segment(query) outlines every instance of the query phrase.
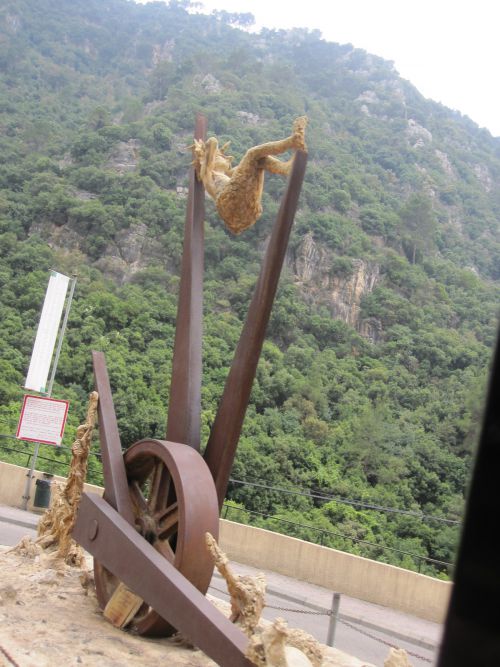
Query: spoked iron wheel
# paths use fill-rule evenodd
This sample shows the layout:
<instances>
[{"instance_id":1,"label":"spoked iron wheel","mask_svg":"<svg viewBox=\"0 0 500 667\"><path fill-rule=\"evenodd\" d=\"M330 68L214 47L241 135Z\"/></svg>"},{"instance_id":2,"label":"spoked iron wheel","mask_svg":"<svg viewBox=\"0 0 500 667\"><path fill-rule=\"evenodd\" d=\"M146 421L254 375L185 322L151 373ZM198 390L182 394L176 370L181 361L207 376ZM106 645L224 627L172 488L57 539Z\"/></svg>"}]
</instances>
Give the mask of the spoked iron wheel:
<instances>
[{"instance_id":1,"label":"spoked iron wheel","mask_svg":"<svg viewBox=\"0 0 500 667\"><path fill-rule=\"evenodd\" d=\"M198 452L186 445L160 440L142 440L131 446L124 454L124 459L130 494L135 516L135 526L139 533L203 594L207 591L213 571L213 565L206 549L205 538L206 531L218 538L219 514L217 497L213 480L206 464ZM175 630L149 606L144 603L133 619L130 626L141 635L154 636L167 636ZM94 559L94 569L97 597L103 610L119 584L119 580ZM201 559L198 554L208 554Z\"/></svg>"}]
</instances>

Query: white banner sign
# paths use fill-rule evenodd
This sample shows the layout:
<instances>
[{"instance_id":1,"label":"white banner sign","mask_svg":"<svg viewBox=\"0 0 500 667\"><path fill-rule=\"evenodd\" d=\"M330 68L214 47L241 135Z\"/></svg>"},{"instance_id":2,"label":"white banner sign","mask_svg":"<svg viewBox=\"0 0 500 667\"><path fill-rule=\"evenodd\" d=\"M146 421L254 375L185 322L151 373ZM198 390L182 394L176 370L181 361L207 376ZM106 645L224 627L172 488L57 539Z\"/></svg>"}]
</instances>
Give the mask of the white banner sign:
<instances>
[{"instance_id":1,"label":"white banner sign","mask_svg":"<svg viewBox=\"0 0 500 667\"><path fill-rule=\"evenodd\" d=\"M22 408L16 436L19 439L55 445L60 445L63 437L69 405L68 401L35 396L25 395Z\"/></svg>"},{"instance_id":2,"label":"white banner sign","mask_svg":"<svg viewBox=\"0 0 500 667\"><path fill-rule=\"evenodd\" d=\"M69 282L69 277L52 270L46 293L28 372L25 384L25 388L42 393L46 392L47 381L56 340Z\"/></svg>"}]
</instances>

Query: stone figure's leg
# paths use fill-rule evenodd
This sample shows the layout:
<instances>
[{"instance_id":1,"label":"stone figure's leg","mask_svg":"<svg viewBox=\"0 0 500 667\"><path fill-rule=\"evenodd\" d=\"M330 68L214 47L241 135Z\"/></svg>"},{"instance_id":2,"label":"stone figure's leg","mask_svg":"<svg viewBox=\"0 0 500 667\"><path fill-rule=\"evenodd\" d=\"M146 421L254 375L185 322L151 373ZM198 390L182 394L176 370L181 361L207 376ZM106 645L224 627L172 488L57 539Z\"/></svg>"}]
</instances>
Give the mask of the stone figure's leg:
<instances>
[{"instance_id":1,"label":"stone figure's leg","mask_svg":"<svg viewBox=\"0 0 500 667\"><path fill-rule=\"evenodd\" d=\"M271 155L278 155L295 148L294 137L293 135L285 139L271 142L256 146L248 150L241 161L239 166L243 163L256 161Z\"/></svg>"},{"instance_id":2,"label":"stone figure's leg","mask_svg":"<svg viewBox=\"0 0 500 667\"><path fill-rule=\"evenodd\" d=\"M294 121L293 130L293 134L285 139L266 143L253 147L247 151L240 164L247 163L264 158L269 156L282 154L288 150L305 150L305 145L304 134L307 121L306 117L300 117Z\"/></svg>"},{"instance_id":3,"label":"stone figure's leg","mask_svg":"<svg viewBox=\"0 0 500 667\"><path fill-rule=\"evenodd\" d=\"M298 117L294 122L293 127L293 136L296 143L295 148L297 149L306 151L307 150L305 142L305 129L307 125L308 120L306 116Z\"/></svg>"},{"instance_id":4,"label":"stone figure's leg","mask_svg":"<svg viewBox=\"0 0 500 667\"><path fill-rule=\"evenodd\" d=\"M199 158L199 177L208 193L214 198L217 196L217 185L214 178L214 174L218 147L218 143L216 138L212 137L204 143L203 153Z\"/></svg>"},{"instance_id":5,"label":"stone figure's leg","mask_svg":"<svg viewBox=\"0 0 500 667\"><path fill-rule=\"evenodd\" d=\"M289 174L291 167L293 163L293 158L285 162L271 156L267 156L259 161L259 167L271 173L278 174L286 176Z\"/></svg>"},{"instance_id":6,"label":"stone figure's leg","mask_svg":"<svg viewBox=\"0 0 500 667\"><path fill-rule=\"evenodd\" d=\"M204 145L204 153L203 157L201 161L200 170L201 179L203 180L212 173L215 161L216 154L218 146L218 141L212 137L206 141Z\"/></svg>"}]
</instances>

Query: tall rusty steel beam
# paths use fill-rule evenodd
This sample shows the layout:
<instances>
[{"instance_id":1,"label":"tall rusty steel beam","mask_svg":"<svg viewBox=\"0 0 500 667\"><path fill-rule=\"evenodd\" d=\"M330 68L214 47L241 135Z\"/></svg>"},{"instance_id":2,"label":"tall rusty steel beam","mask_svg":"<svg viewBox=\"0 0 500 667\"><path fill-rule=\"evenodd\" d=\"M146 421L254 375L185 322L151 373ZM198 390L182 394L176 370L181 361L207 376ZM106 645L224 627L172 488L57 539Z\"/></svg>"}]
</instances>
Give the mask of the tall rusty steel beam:
<instances>
[{"instance_id":1,"label":"tall rusty steel beam","mask_svg":"<svg viewBox=\"0 0 500 667\"><path fill-rule=\"evenodd\" d=\"M249 399L283 263L303 181L307 160L307 152L297 151L287 186L262 266L259 277L248 312L209 438L204 456L215 482L220 508L223 504L241 430Z\"/></svg>"},{"instance_id":2,"label":"tall rusty steel beam","mask_svg":"<svg viewBox=\"0 0 500 667\"><path fill-rule=\"evenodd\" d=\"M134 525L134 517L128 487L119 433L115 413L111 389L104 354L93 350L92 355L96 389L99 395L98 404L98 418L105 491L103 497L129 524Z\"/></svg>"},{"instance_id":3,"label":"tall rusty steel beam","mask_svg":"<svg viewBox=\"0 0 500 667\"><path fill-rule=\"evenodd\" d=\"M232 623L187 580L182 574L145 540L104 500L97 495L84 493L82 497L73 536L79 544L132 591L140 597L168 622L222 667L252 667L253 663L244 656L248 640L242 631Z\"/></svg>"},{"instance_id":4,"label":"tall rusty steel beam","mask_svg":"<svg viewBox=\"0 0 500 667\"><path fill-rule=\"evenodd\" d=\"M199 451L200 447L200 426L201 404L203 287L204 253L204 186L196 177L194 167L191 167L188 199L187 204L178 306L172 368L166 435L167 440L186 444ZM195 126L195 138L205 140L207 123L203 115L197 114Z\"/></svg>"}]
</instances>

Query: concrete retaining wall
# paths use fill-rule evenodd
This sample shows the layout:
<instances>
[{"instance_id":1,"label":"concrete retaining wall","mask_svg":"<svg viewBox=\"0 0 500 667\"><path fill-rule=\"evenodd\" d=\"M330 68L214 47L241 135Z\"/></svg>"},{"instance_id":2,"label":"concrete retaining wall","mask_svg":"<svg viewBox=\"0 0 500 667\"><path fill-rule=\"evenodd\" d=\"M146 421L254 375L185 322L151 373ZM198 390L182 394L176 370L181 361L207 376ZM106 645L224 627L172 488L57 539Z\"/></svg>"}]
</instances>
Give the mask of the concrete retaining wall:
<instances>
[{"instance_id":1,"label":"concrete retaining wall","mask_svg":"<svg viewBox=\"0 0 500 667\"><path fill-rule=\"evenodd\" d=\"M349 596L405 612L427 620L442 623L446 615L452 584L447 582L397 567L381 563L262 529L221 520L220 541L221 546L231 560L278 573L325 587Z\"/></svg>"},{"instance_id":2,"label":"concrete retaining wall","mask_svg":"<svg viewBox=\"0 0 500 667\"><path fill-rule=\"evenodd\" d=\"M445 619L452 584L420 574L262 529L227 521L221 519L220 544L231 560L308 582L363 600L396 609L421 618L440 623ZM27 469L0 461L0 504L21 508ZM33 500L35 493L35 481L33 480L30 501L27 508L33 511ZM102 488L91 485L85 485L86 490L102 493ZM42 477L42 473L35 472L36 477ZM58 481L64 478L53 476Z\"/></svg>"},{"instance_id":3,"label":"concrete retaining wall","mask_svg":"<svg viewBox=\"0 0 500 667\"><path fill-rule=\"evenodd\" d=\"M0 462L0 503L12 507L22 507L23 503L23 498L26 481L29 470L26 468L4 462ZM35 507L33 503L36 491L36 479L44 479L42 472L34 471L34 477L31 483L30 498L27 508L30 511L43 511L43 509ZM102 495L103 489L99 487L89 484L85 484L85 490L95 492ZM65 478L54 475L51 480L60 481L65 481Z\"/></svg>"}]
</instances>

